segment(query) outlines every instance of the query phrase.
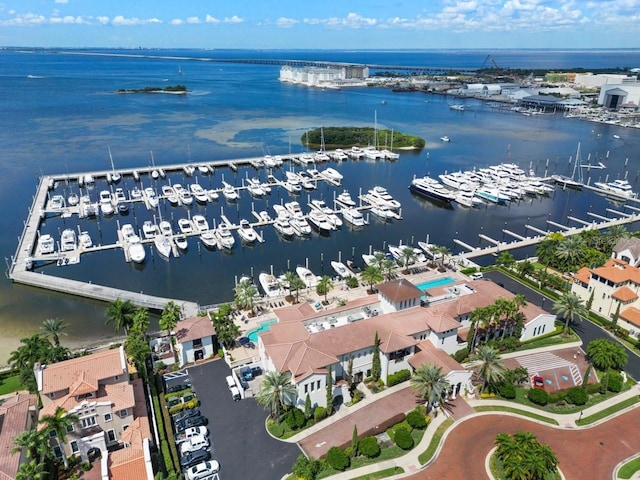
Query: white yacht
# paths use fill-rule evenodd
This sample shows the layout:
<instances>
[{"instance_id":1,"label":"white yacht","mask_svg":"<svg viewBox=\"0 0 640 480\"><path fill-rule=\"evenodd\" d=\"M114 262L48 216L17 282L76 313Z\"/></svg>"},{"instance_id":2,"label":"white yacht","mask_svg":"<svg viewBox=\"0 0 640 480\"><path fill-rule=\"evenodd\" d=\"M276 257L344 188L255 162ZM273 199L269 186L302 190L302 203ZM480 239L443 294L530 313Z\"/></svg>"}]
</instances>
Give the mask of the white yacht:
<instances>
[{"instance_id":1,"label":"white yacht","mask_svg":"<svg viewBox=\"0 0 640 480\"><path fill-rule=\"evenodd\" d=\"M196 199L199 203L204 204L208 203L209 198L206 191L198 183L194 183L189 185L190 192Z\"/></svg>"},{"instance_id":2,"label":"white yacht","mask_svg":"<svg viewBox=\"0 0 640 480\"><path fill-rule=\"evenodd\" d=\"M209 230L209 226L208 222L204 216L202 215L197 214L192 217L192 221L195 231L200 232L200 233Z\"/></svg>"},{"instance_id":3,"label":"white yacht","mask_svg":"<svg viewBox=\"0 0 640 480\"><path fill-rule=\"evenodd\" d=\"M368 196L375 204L386 207L393 210L398 210L401 206L400 202L399 202L392 197L384 187L376 186L368 191Z\"/></svg>"},{"instance_id":4,"label":"white yacht","mask_svg":"<svg viewBox=\"0 0 640 480\"><path fill-rule=\"evenodd\" d=\"M315 287L318 283L318 279L316 275L307 268L299 265L296 269L297 274L302 280L306 286L306 287L311 288Z\"/></svg>"},{"instance_id":5,"label":"white yacht","mask_svg":"<svg viewBox=\"0 0 640 480\"><path fill-rule=\"evenodd\" d=\"M70 206L75 206L79 204L79 200L80 198L78 194L76 193L72 193L68 196L67 201Z\"/></svg>"},{"instance_id":6,"label":"white yacht","mask_svg":"<svg viewBox=\"0 0 640 480\"><path fill-rule=\"evenodd\" d=\"M278 216L273 224L273 225L277 232L281 235L286 239L292 238L295 232L290 222L286 217Z\"/></svg>"},{"instance_id":7,"label":"white yacht","mask_svg":"<svg viewBox=\"0 0 640 480\"><path fill-rule=\"evenodd\" d=\"M330 156L323 150L319 150L313 155L314 159L317 163L326 162L330 161Z\"/></svg>"},{"instance_id":8,"label":"white yacht","mask_svg":"<svg viewBox=\"0 0 640 480\"><path fill-rule=\"evenodd\" d=\"M52 210L59 210L65 207L65 200L63 196L61 195L53 195L50 199L48 203L48 208Z\"/></svg>"},{"instance_id":9,"label":"white yacht","mask_svg":"<svg viewBox=\"0 0 640 480\"><path fill-rule=\"evenodd\" d=\"M482 186L476 190L475 195L484 200L494 203L503 204L509 201L509 197L508 197L501 193L497 188L493 188L486 186Z\"/></svg>"},{"instance_id":10,"label":"white yacht","mask_svg":"<svg viewBox=\"0 0 640 480\"><path fill-rule=\"evenodd\" d=\"M257 233L251 225L246 219L241 219L237 232L243 242L248 243L252 243L256 241L258 237Z\"/></svg>"},{"instance_id":11,"label":"white yacht","mask_svg":"<svg viewBox=\"0 0 640 480\"><path fill-rule=\"evenodd\" d=\"M238 193L234 187L234 186L223 181L223 188L222 192L224 196L227 201L236 201L239 197Z\"/></svg>"},{"instance_id":12,"label":"white yacht","mask_svg":"<svg viewBox=\"0 0 640 480\"><path fill-rule=\"evenodd\" d=\"M299 163L303 165L307 165L316 163L315 162L315 157L309 154L303 154L298 157L298 159Z\"/></svg>"},{"instance_id":13,"label":"white yacht","mask_svg":"<svg viewBox=\"0 0 640 480\"><path fill-rule=\"evenodd\" d=\"M352 199L348 191L344 190L343 192L338 195L337 194L336 201L338 202L344 206L349 207L354 207L356 206L356 202Z\"/></svg>"},{"instance_id":14,"label":"white yacht","mask_svg":"<svg viewBox=\"0 0 640 480\"><path fill-rule=\"evenodd\" d=\"M147 201L150 207L155 208L158 206L159 202L157 196L155 192L152 187L148 187L144 189L144 192L147 198Z\"/></svg>"},{"instance_id":15,"label":"white yacht","mask_svg":"<svg viewBox=\"0 0 640 480\"><path fill-rule=\"evenodd\" d=\"M337 161L341 161L349 159L343 149L337 148L334 152L330 154L333 160Z\"/></svg>"},{"instance_id":16,"label":"white yacht","mask_svg":"<svg viewBox=\"0 0 640 480\"><path fill-rule=\"evenodd\" d=\"M297 201L292 201L284 204L285 207L289 213L293 216L298 215L303 215L303 213L299 204Z\"/></svg>"},{"instance_id":17,"label":"white yacht","mask_svg":"<svg viewBox=\"0 0 640 480\"><path fill-rule=\"evenodd\" d=\"M340 184L343 178L343 175L341 174L336 170L330 167L322 171L321 170L321 174L332 182L338 185Z\"/></svg>"},{"instance_id":18,"label":"white yacht","mask_svg":"<svg viewBox=\"0 0 640 480\"><path fill-rule=\"evenodd\" d=\"M343 262L331 261L331 265L334 270L341 278L345 279L352 275L351 274L351 273Z\"/></svg>"},{"instance_id":19,"label":"white yacht","mask_svg":"<svg viewBox=\"0 0 640 480\"><path fill-rule=\"evenodd\" d=\"M313 209L319 210L324 213L331 224L333 229L337 229L343 225L342 221L335 213L331 208L329 208L323 200L312 200L309 206Z\"/></svg>"},{"instance_id":20,"label":"white yacht","mask_svg":"<svg viewBox=\"0 0 640 480\"><path fill-rule=\"evenodd\" d=\"M469 185L477 188L478 184L471 181L465 173L460 171L456 172L441 174L439 176L440 181L445 185L455 190L458 190L462 188L466 185Z\"/></svg>"},{"instance_id":21,"label":"white yacht","mask_svg":"<svg viewBox=\"0 0 640 480\"><path fill-rule=\"evenodd\" d=\"M274 204L273 207L272 207L277 217L289 218L291 215L288 209L283 206L279 204Z\"/></svg>"},{"instance_id":22,"label":"white yacht","mask_svg":"<svg viewBox=\"0 0 640 480\"><path fill-rule=\"evenodd\" d=\"M285 172L286 178L285 182L291 185L296 185L300 186L301 184L301 180L300 176L296 173L292 171L287 171Z\"/></svg>"},{"instance_id":23,"label":"white yacht","mask_svg":"<svg viewBox=\"0 0 640 480\"><path fill-rule=\"evenodd\" d=\"M376 160L381 158L381 154L376 148L372 146L367 146L369 147L366 147L362 150L365 158L373 160Z\"/></svg>"},{"instance_id":24,"label":"white yacht","mask_svg":"<svg viewBox=\"0 0 640 480\"><path fill-rule=\"evenodd\" d=\"M354 159L359 159L363 157L364 155L362 148L356 146L352 146L350 150L347 153L348 156Z\"/></svg>"},{"instance_id":25,"label":"white yacht","mask_svg":"<svg viewBox=\"0 0 640 480\"><path fill-rule=\"evenodd\" d=\"M179 229L182 234L189 234L193 232L193 227L192 222L188 219L184 218L180 218L178 221L178 225Z\"/></svg>"},{"instance_id":26,"label":"white yacht","mask_svg":"<svg viewBox=\"0 0 640 480\"><path fill-rule=\"evenodd\" d=\"M180 250L185 251L187 250L188 246L188 242L187 238L183 233L182 235L178 235L174 237L176 244L176 245Z\"/></svg>"},{"instance_id":27,"label":"white yacht","mask_svg":"<svg viewBox=\"0 0 640 480\"><path fill-rule=\"evenodd\" d=\"M90 248L94 245L93 244L90 234L86 231L82 231L79 237L79 244L84 248Z\"/></svg>"},{"instance_id":28,"label":"white yacht","mask_svg":"<svg viewBox=\"0 0 640 480\"><path fill-rule=\"evenodd\" d=\"M130 195L131 199L134 200L141 200L143 195L142 196L142 191L136 187L135 187L131 190Z\"/></svg>"},{"instance_id":29,"label":"white yacht","mask_svg":"<svg viewBox=\"0 0 640 480\"><path fill-rule=\"evenodd\" d=\"M442 253L436 253L437 245L419 241L417 243L420 248L425 254L428 258L436 260L442 257Z\"/></svg>"},{"instance_id":30,"label":"white yacht","mask_svg":"<svg viewBox=\"0 0 640 480\"><path fill-rule=\"evenodd\" d=\"M150 220L145 220L142 228L145 239L152 239L159 233L159 229L157 225L155 224Z\"/></svg>"},{"instance_id":31,"label":"white yacht","mask_svg":"<svg viewBox=\"0 0 640 480\"><path fill-rule=\"evenodd\" d=\"M133 234L134 235L129 236L127 240L129 256L132 261L139 264L144 262L146 255L144 247L140 239L137 235Z\"/></svg>"},{"instance_id":32,"label":"white yacht","mask_svg":"<svg viewBox=\"0 0 640 480\"><path fill-rule=\"evenodd\" d=\"M354 208L345 208L341 210L344 220L354 227L362 227L365 225L365 221L364 217L360 211Z\"/></svg>"},{"instance_id":33,"label":"white yacht","mask_svg":"<svg viewBox=\"0 0 640 480\"><path fill-rule=\"evenodd\" d=\"M169 258L171 254L172 249L170 239L164 235L160 234L154 237L154 243L157 250L160 255L165 258Z\"/></svg>"},{"instance_id":34,"label":"white yacht","mask_svg":"<svg viewBox=\"0 0 640 480\"><path fill-rule=\"evenodd\" d=\"M214 249L217 245L217 238L214 232L210 230L202 233L199 237L204 246L210 249Z\"/></svg>"},{"instance_id":35,"label":"white yacht","mask_svg":"<svg viewBox=\"0 0 640 480\"><path fill-rule=\"evenodd\" d=\"M179 184L174 184L174 190L176 191L179 201L183 205L191 205L193 202L193 197L190 191L184 188Z\"/></svg>"},{"instance_id":36,"label":"white yacht","mask_svg":"<svg viewBox=\"0 0 640 480\"><path fill-rule=\"evenodd\" d=\"M295 233L299 236L311 235L311 228L309 224L305 218L301 215L295 215L290 217L289 222Z\"/></svg>"},{"instance_id":37,"label":"white yacht","mask_svg":"<svg viewBox=\"0 0 640 480\"><path fill-rule=\"evenodd\" d=\"M265 167L269 168L273 168L276 167L276 161L273 156L269 155L265 155L263 158L263 162Z\"/></svg>"},{"instance_id":38,"label":"white yacht","mask_svg":"<svg viewBox=\"0 0 640 480\"><path fill-rule=\"evenodd\" d=\"M159 225L160 233L165 236L169 237L173 236L173 233L171 223L168 221L165 220L161 221Z\"/></svg>"},{"instance_id":39,"label":"white yacht","mask_svg":"<svg viewBox=\"0 0 640 480\"><path fill-rule=\"evenodd\" d=\"M219 192L213 189L210 189L206 191L206 193L210 201L214 201L218 200L219 196Z\"/></svg>"},{"instance_id":40,"label":"white yacht","mask_svg":"<svg viewBox=\"0 0 640 480\"><path fill-rule=\"evenodd\" d=\"M307 218L309 223L310 223L317 229L322 233L328 233L333 229L333 225L329 221L325 213L320 210L312 209L309 213Z\"/></svg>"},{"instance_id":41,"label":"white yacht","mask_svg":"<svg viewBox=\"0 0 640 480\"><path fill-rule=\"evenodd\" d=\"M637 194L633 191L631 186L627 180L618 179L608 183L602 182L595 182L594 185L598 188L604 191L608 195L617 197L623 199L636 198Z\"/></svg>"},{"instance_id":42,"label":"white yacht","mask_svg":"<svg viewBox=\"0 0 640 480\"><path fill-rule=\"evenodd\" d=\"M227 224L221 221L218 227L215 232L222 247L229 249L233 248L235 243L235 239L230 230Z\"/></svg>"},{"instance_id":43,"label":"white yacht","mask_svg":"<svg viewBox=\"0 0 640 480\"><path fill-rule=\"evenodd\" d=\"M445 135L445 136L440 137L440 140L443 142L450 142L450 138L449 137Z\"/></svg>"},{"instance_id":44,"label":"white yacht","mask_svg":"<svg viewBox=\"0 0 640 480\"><path fill-rule=\"evenodd\" d=\"M112 215L114 213L114 209L112 201L111 194L108 190L102 190L99 195L100 201L99 199L100 208L101 212L106 216Z\"/></svg>"},{"instance_id":45,"label":"white yacht","mask_svg":"<svg viewBox=\"0 0 640 480\"><path fill-rule=\"evenodd\" d=\"M385 221L389 221L393 219L397 215L393 211L386 206L382 205L373 205L370 209L371 213L380 219Z\"/></svg>"},{"instance_id":46,"label":"white yacht","mask_svg":"<svg viewBox=\"0 0 640 480\"><path fill-rule=\"evenodd\" d=\"M440 182L427 176L419 178L414 178L410 184L409 189L420 196L448 203L455 199L454 194L443 186Z\"/></svg>"},{"instance_id":47,"label":"white yacht","mask_svg":"<svg viewBox=\"0 0 640 480\"><path fill-rule=\"evenodd\" d=\"M37 250L37 254L49 254L55 252L55 242L53 238L50 234L44 234L39 237L38 241Z\"/></svg>"},{"instance_id":48,"label":"white yacht","mask_svg":"<svg viewBox=\"0 0 640 480\"><path fill-rule=\"evenodd\" d=\"M72 250L75 250L78 246L76 239L76 231L70 228L67 228L62 231L62 235L60 237L60 252L68 252Z\"/></svg>"},{"instance_id":49,"label":"white yacht","mask_svg":"<svg viewBox=\"0 0 640 480\"><path fill-rule=\"evenodd\" d=\"M269 214L269 213L265 210L258 212L258 216L261 222L265 223L269 223L273 221L273 220Z\"/></svg>"},{"instance_id":50,"label":"white yacht","mask_svg":"<svg viewBox=\"0 0 640 480\"><path fill-rule=\"evenodd\" d=\"M316 185L313 178L309 173L305 171L302 171L297 174L299 176L300 180L300 184L304 189L308 190L312 190L316 188Z\"/></svg>"},{"instance_id":51,"label":"white yacht","mask_svg":"<svg viewBox=\"0 0 640 480\"><path fill-rule=\"evenodd\" d=\"M263 188L259 179L255 178L247 178L247 189L251 195L256 197L260 197L264 196L266 192Z\"/></svg>"},{"instance_id":52,"label":"white yacht","mask_svg":"<svg viewBox=\"0 0 640 480\"><path fill-rule=\"evenodd\" d=\"M259 282L266 296L270 297L274 297L282 295L282 289L278 280L274 275L263 272L258 275Z\"/></svg>"}]
</instances>

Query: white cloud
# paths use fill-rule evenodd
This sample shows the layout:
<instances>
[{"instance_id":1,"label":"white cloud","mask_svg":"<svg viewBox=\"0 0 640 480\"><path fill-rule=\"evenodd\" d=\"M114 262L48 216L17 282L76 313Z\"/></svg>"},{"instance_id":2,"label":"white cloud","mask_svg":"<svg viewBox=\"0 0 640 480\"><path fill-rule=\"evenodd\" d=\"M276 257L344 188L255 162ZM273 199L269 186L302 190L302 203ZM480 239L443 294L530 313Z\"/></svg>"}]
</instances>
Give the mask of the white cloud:
<instances>
[{"instance_id":1,"label":"white cloud","mask_svg":"<svg viewBox=\"0 0 640 480\"><path fill-rule=\"evenodd\" d=\"M184 21L181 19L173 19L169 22L171 26L172 25L180 25L184 24Z\"/></svg>"},{"instance_id":2,"label":"white cloud","mask_svg":"<svg viewBox=\"0 0 640 480\"><path fill-rule=\"evenodd\" d=\"M59 4L67 4L68 2L68 0L54 0L54 3Z\"/></svg>"},{"instance_id":3,"label":"white cloud","mask_svg":"<svg viewBox=\"0 0 640 480\"><path fill-rule=\"evenodd\" d=\"M105 16L97 16L96 19L97 22L102 25L107 25L109 22L109 17Z\"/></svg>"},{"instance_id":4,"label":"white cloud","mask_svg":"<svg viewBox=\"0 0 640 480\"><path fill-rule=\"evenodd\" d=\"M121 15L117 15L112 19L111 24L115 26L136 26L148 24L155 24L162 23L162 21L156 18L142 19L135 17L127 18Z\"/></svg>"},{"instance_id":5,"label":"white cloud","mask_svg":"<svg viewBox=\"0 0 640 480\"><path fill-rule=\"evenodd\" d=\"M49 23L54 24L69 24L84 25L88 25L91 23L87 21L82 17L78 16L79 17L69 16L62 17L53 17L49 19Z\"/></svg>"},{"instance_id":6,"label":"white cloud","mask_svg":"<svg viewBox=\"0 0 640 480\"><path fill-rule=\"evenodd\" d=\"M47 19L45 16L31 13L21 15L19 14L12 18L0 21L0 25L5 26L33 26L42 25L47 23Z\"/></svg>"},{"instance_id":7,"label":"white cloud","mask_svg":"<svg viewBox=\"0 0 640 480\"><path fill-rule=\"evenodd\" d=\"M299 21L295 19L291 18L283 17L281 17L276 20L276 25L281 28L290 28L299 23Z\"/></svg>"},{"instance_id":8,"label":"white cloud","mask_svg":"<svg viewBox=\"0 0 640 480\"><path fill-rule=\"evenodd\" d=\"M219 24L220 22L220 20L214 17L209 14L207 14L205 18L205 22L211 24Z\"/></svg>"},{"instance_id":9,"label":"white cloud","mask_svg":"<svg viewBox=\"0 0 640 480\"><path fill-rule=\"evenodd\" d=\"M189 24L200 24L201 22L199 18L200 17L194 16L186 18L186 22Z\"/></svg>"},{"instance_id":10,"label":"white cloud","mask_svg":"<svg viewBox=\"0 0 640 480\"><path fill-rule=\"evenodd\" d=\"M236 24L245 22L245 19L242 18L237 16L238 15L235 15L231 17L225 17L224 22L225 23Z\"/></svg>"}]
</instances>

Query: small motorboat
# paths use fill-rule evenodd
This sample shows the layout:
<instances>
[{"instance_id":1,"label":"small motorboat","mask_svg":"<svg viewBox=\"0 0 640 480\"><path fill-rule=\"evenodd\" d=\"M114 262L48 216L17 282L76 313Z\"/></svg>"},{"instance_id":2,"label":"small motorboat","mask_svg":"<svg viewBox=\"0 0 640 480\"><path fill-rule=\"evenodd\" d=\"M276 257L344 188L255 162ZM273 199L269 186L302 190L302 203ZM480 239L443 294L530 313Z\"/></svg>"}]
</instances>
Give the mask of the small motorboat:
<instances>
[{"instance_id":1,"label":"small motorboat","mask_svg":"<svg viewBox=\"0 0 640 480\"><path fill-rule=\"evenodd\" d=\"M188 234L193 232L193 227L192 223L189 219L183 218L182 218L178 220L178 225L179 229L182 234Z\"/></svg>"},{"instance_id":2,"label":"small motorboat","mask_svg":"<svg viewBox=\"0 0 640 480\"><path fill-rule=\"evenodd\" d=\"M192 222L196 231L201 233L205 231L209 230L209 226L208 222L204 216L197 214L199 215L194 215L192 218Z\"/></svg>"},{"instance_id":3,"label":"small motorboat","mask_svg":"<svg viewBox=\"0 0 640 480\"><path fill-rule=\"evenodd\" d=\"M82 247L86 249L86 248L90 248L94 245L93 244L91 237L87 231L82 231L79 237L79 242L81 246Z\"/></svg>"},{"instance_id":4,"label":"small motorboat","mask_svg":"<svg viewBox=\"0 0 640 480\"><path fill-rule=\"evenodd\" d=\"M143 228L142 228L145 239L152 239L159 233L159 229L157 225L155 224L150 220L146 220L143 224Z\"/></svg>"},{"instance_id":5,"label":"small motorboat","mask_svg":"<svg viewBox=\"0 0 640 480\"><path fill-rule=\"evenodd\" d=\"M445 135L445 136L440 137L440 140L443 142L450 142L450 138L449 137Z\"/></svg>"},{"instance_id":6,"label":"small motorboat","mask_svg":"<svg viewBox=\"0 0 640 480\"><path fill-rule=\"evenodd\" d=\"M64 229L61 235L60 246L60 250L63 252L76 250L77 246L76 232L72 229Z\"/></svg>"},{"instance_id":7,"label":"small motorboat","mask_svg":"<svg viewBox=\"0 0 640 480\"><path fill-rule=\"evenodd\" d=\"M112 215L114 213L114 209L112 201L111 193L107 190L102 190L99 195L100 201L99 200L100 208L101 212L106 216Z\"/></svg>"},{"instance_id":8,"label":"small motorboat","mask_svg":"<svg viewBox=\"0 0 640 480\"><path fill-rule=\"evenodd\" d=\"M297 266L296 271L297 275L301 278L307 288L311 288L315 287L318 283L318 279L316 275L312 271L307 268L302 266Z\"/></svg>"},{"instance_id":9,"label":"small motorboat","mask_svg":"<svg viewBox=\"0 0 640 480\"><path fill-rule=\"evenodd\" d=\"M39 237L38 241L37 252L39 254L49 254L54 252L55 248L55 242L53 238L50 234L44 234Z\"/></svg>"},{"instance_id":10,"label":"small motorboat","mask_svg":"<svg viewBox=\"0 0 640 480\"><path fill-rule=\"evenodd\" d=\"M188 243L187 238L185 235L178 235L174 237L176 244L176 245L180 250L185 251L186 251L188 247Z\"/></svg>"},{"instance_id":11,"label":"small motorboat","mask_svg":"<svg viewBox=\"0 0 640 480\"><path fill-rule=\"evenodd\" d=\"M217 239L214 233L214 232L209 230L204 232L200 235L200 239L203 244L206 248L213 249L217 246Z\"/></svg>"},{"instance_id":12,"label":"small motorboat","mask_svg":"<svg viewBox=\"0 0 640 480\"><path fill-rule=\"evenodd\" d=\"M331 265L334 270L341 278L345 279L352 275L351 274L351 273L343 262L331 261Z\"/></svg>"},{"instance_id":13,"label":"small motorboat","mask_svg":"<svg viewBox=\"0 0 640 480\"><path fill-rule=\"evenodd\" d=\"M239 227L237 231L242 241L246 243L253 243L257 240L258 236L256 231L246 219L241 219Z\"/></svg>"}]
</instances>

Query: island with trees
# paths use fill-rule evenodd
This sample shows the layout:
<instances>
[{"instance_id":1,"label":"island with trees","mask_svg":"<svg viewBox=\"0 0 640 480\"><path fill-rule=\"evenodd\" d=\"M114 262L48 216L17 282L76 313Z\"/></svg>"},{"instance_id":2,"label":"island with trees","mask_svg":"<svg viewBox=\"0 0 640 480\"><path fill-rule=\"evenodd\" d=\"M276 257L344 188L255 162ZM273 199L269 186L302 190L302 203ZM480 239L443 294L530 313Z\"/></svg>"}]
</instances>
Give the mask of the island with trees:
<instances>
[{"instance_id":1,"label":"island with trees","mask_svg":"<svg viewBox=\"0 0 640 480\"><path fill-rule=\"evenodd\" d=\"M354 146L378 146L385 145L394 149L420 149L424 148L426 143L424 139L418 136L410 135L387 129L379 130L367 127L330 127L314 129L304 133L301 139L302 143L311 148L317 149L324 147L328 149L344 148Z\"/></svg>"},{"instance_id":2,"label":"island with trees","mask_svg":"<svg viewBox=\"0 0 640 480\"><path fill-rule=\"evenodd\" d=\"M139 89L120 89L116 92L120 94L139 93L157 93L180 94L186 94L187 90L186 86L182 85L174 85L176 86L158 87L147 86Z\"/></svg>"}]
</instances>

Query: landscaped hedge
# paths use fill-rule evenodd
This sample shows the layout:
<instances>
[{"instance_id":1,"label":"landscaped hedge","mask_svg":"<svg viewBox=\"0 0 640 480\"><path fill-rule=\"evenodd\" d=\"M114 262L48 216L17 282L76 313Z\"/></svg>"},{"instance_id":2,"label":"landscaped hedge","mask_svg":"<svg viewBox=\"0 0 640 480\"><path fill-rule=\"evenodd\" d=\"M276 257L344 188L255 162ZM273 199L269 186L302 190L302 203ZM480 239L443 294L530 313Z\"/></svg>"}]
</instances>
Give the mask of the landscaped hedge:
<instances>
[{"instance_id":1,"label":"landscaped hedge","mask_svg":"<svg viewBox=\"0 0 640 480\"><path fill-rule=\"evenodd\" d=\"M587 402L589 397L587 393L581 387L578 386L571 388L567 391L567 395L566 397L569 402L575 405L585 405Z\"/></svg>"},{"instance_id":2,"label":"landscaped hedge","mask_svg":"<svg viewBox=\"0 0 640 480\"><path fill-rule=\"evenodd\" d=\"M414 447L414 442L409 430L404 427L398 428L395 432L394 440L397 446L404 450L409 450Z\"/></svg>"},{"instance_id":3,"label":"landscaped hedge","mask_svg":"<svg viewBox=\"0 0 640 480\"><path fill-rule=\"evenodd\" d=\"M515 399L516 397L516 391L515 387L512 383L504 382L499 386L498 392L499 391L500 396L504 398L511 399Z\"/></svg>"},{"instance_id":4,"label":"landscaped hedge","mask_svg":"<svg viewBox=\"0 0 640 480\"><path fill-rule=\"evenodd\" d=\"M325 407L319 406L315 408L314 413L314 418L316 422L326 418L327 414L327 411Z\"/></svg>"},{"instance_id":5,"label":"landscaped hedge","mask_svg":"<svg viewBox=\"0 0 640 480\"><path fill-rule=\"evenodd\" d=\"M410 379L411 375L410 371L408 369L404 369L392 374L387 376L387 385L390 387L408 380Z\"/></svg>"},{"instance_id":6,"label":"landscaped hedge","mask_svg":"<svg viewBox=\"0 0 640 480\"><path fill-rule=\"evenodd\" d=\"M543 406L548 403L548 395L545 390L534 388L532 388L527 391L527 398L532 402L539 405Z\"/></svg>"},{"instance_id":7,"label":"landscaped hedge","mask_svg":"<svg viewBox=\"0 0 640 480\"><path fill-rule=\"evenodd\" d=\"M362 438L359 442L358 447L359 452L369 458L374 458L380 455L381 450L376 438L372 436Z\"/></svg>"},{"instance_id":8,"label":"landscaped hedge","mask_svg":"<svg viewBox=\"0 0 640 480\"><path fill-rule=\"evenodd\" d=\"M278 438L280 438L284 435L284 431L285 429L283 425L277 423L272 420L269 420L267 426L269 432L274 436Z\"/></svg>"},{"instance_id":9,"label":"landscaped hedge","mask_svg":"<svg viewBox=\"0 0 640 480\"><path fill-rule=\"evenodd\" d=\"M285 420L287 424L292 430L296 430L305 426L306 418L304 414L300 409L296 407L291 407L286 413Z\"/></svg>"},{"instance_id":10,"label":"landscaped hedge","mask_svg":"<svg viewBox=\"0 0 640 480\"><path fill-rule=\"evenodd\" d=\"M458 363L461 363L465 361L469 356L469 350L466 346L465 348L459 350L455 352L452 356Z\"/></svg>"},{"instance_id":11,"label":"landscaped hedge","mask_svg":"<svg viewBox=\"0 0 640 480\"><path fill-rule=\"evenodd\" d=\"M424 412L420 412L420 407L416 408L407 414L406 421L412 428L417 429L423 429L427 427L427 423Z\"/></svg>"},{"instance_id":12,"label":"landscaped hedge","mask_svg":"<svg viewBox=\"0 0 640 480\"><path fill-rule=\"evenodd\" d=\"M328 450L326 458L327 462L330 466L336 470L343 471L350 466L350 459L348 455L341 448L333 446Z\"/></svg>"}]
</instances>

